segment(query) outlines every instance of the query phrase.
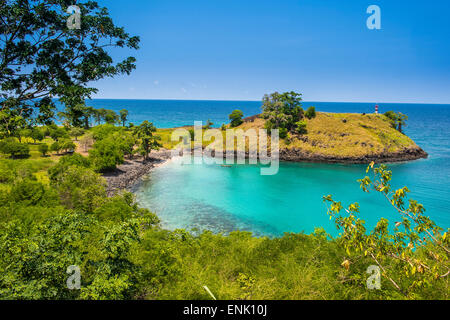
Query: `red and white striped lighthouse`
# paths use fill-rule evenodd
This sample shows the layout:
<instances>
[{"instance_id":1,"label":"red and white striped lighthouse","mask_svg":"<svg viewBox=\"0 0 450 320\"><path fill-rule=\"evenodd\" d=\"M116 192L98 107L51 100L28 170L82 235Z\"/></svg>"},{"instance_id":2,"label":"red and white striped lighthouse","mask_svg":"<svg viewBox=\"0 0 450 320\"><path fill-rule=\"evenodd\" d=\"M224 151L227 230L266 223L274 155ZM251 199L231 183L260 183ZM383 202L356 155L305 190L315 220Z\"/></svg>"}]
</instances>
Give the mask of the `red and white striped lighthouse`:
<instances>
[{"instance_id":1,"label":"red and white striped lighthouse","mask_svg":"<svg viewBox=\"0 0 450 320\"><path fill-rule=\"evenodd\" d=\"M378 114L379 108L379 107L377 104L375 107L375 114Z\"/></svg>"}]
</instances>

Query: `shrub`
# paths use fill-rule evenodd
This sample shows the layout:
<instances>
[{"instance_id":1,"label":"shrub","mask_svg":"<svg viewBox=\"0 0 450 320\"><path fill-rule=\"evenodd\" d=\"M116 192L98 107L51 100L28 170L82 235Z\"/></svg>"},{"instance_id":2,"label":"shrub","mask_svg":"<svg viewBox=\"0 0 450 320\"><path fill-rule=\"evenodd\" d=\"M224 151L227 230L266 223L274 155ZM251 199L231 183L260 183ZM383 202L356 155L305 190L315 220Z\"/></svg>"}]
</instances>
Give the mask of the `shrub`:
<instances>
[{"instance_id":1,"label":"shrub","mask_svg":"<svg viewBox=\"0 0 450 320\"><path fill-rule=\"evenodd\" d=\"M74 151L76 148L76 144L72 141L70 139L66 139L60 142L61 151L62 150L66 151L64 152Z\"/></svg>"},{"instance_id":2,"label":"shrub","mask_svg":"<svg viewBox=\"0 0 450 320\"><path fill-rule=\"evenodd\" d=\"M243 119L243 112L240 110L235 110L229 115L229 119L231 120L230 124L232 128L236 127L242 124L243 122L242 117Z\"/></svg>"},{"instance_id":3,"label":"shrub","mask_svg":"<svg viewBox=\"0 0 450 320\"><path fill-rule=\"evenodd\" d=\"M52 181L52 184L56 189L60 197L60 201L66 208L73 209L77 209L86 212L92 212L96 207L102 203L102 200L106 198L106 192L105 190L106 184L103 178L90 169L77 166L69 166L62 174L57 175L56 179Z\"/></svg>"},{"instance_id":4,"label":"shrub","mask_svg":"<svg viewBox=\"0 0 450 320\"><path fill-rule=\"evenodd\" d=\"M86 168L90 168L90 162L88 158L84 157L81 154L76 153L64 156L59 159L59 162L48 170L49 178L51 182L57 181L61 175L65 173L70 166L76 166Z\"/></svg>"},{"instance_id":5,"label":"shrub","mask_svg":"<svg viewBox=\"0 0 450 320\"><path fill-rule=\"evenodd\" d=\"M288 134L288 130L285 128L279 128L279 136L281 139L285 139L286 138Z\"/></svg>"},{"instance_id":6,"label":"shrub","mask_svg":"<svg viewBox=\"0 0 450 320\"><path fill-rule=\"evenodd\" d=\"M45 143L43 143L38 146L38 149L41 154L42 153L43 156L45 156L49 150L49 146Z\"/></svg>"},{"instance_id":7,"label":"shrub","mask_svg":"<svg viewBox=\"0 0 450 320\"><path fill-rule=\"evenodd\" d=\"M312 119L316 117L316 111L314 106L310 106L312 107L309 107L305 113L305 117L309 119Z\"/></svg>"},{"instance_id":8,"label":"shrub","mask_svg":"<svg viewBox=\"0 0 450 320\"><path fill-rule=\"evenodd\" d=\"M25 144L23 144L19 142L14 138L7 138L0 142L0 152L5 154L9 154L12 158L18 158L16 157L23 158L28 157L30 154L29 146Z\"/></svg>"},{"instance_id":9,"label":"shrub","mask_svg":"<svg viewBox=\"0 0 450 320\"><path fill-rule=\"evenodd\" d=\"M78 137L84 134L84 129L77 127L73 127L75 128L72 128L69 132L70 135L76 138L74 139L77 141L78 141Z\"/></svg>"},{"instance_id":10,"label":"shrub","mask_svg":"<svg viewBox=\"0 0 450 320\"><path fill-rule=\"evenodd\" d=\"M95 171L100 172L110 171L115 169L117 165L123 163L124 159L124 154L119 145L114 139L105 139L96 142L93 147L89 152L89 159L92 163L92 167Z\"/></svg>"},{"instance_id":11,"label":"shrub","mask_svg":"<svg viewBox=\"0 0 450 320\"><path fill-rule=\"evenodd\" d=\"M41 200L44 197L45 189L42 183L36 181L30 180L21 180L15 183L11 189L10 197L13 202L22 202L28 205L37 205Z\"/></svg>"},{"instance_id":12,"label":"shrub","mask_svg":"<svg viewBox=\"0 0 450 320\"><path fill-rule=\"evenodd\" d=\"M307 125L306 121L302 120L296 123L296 130L298 134L302 135L307 133L307 128L306 130Z\"/></svg>"},{"instance_id":13,"label":"shrub","mask_svg":"<svg viewBox=\"0 0 450 320\"><path fill-rule=\"evenodd\" d=\"M60 143L57 141L56 141L50 146L50 150L53 152L59 153L60 151L61 150L62 150Z\"/></svg>"},{"instance_id":14,"label":"shrub","mask_svg":"<svg viewBox=\"0 0 450 320\"><path fill-rule=\"evenodd\" d=\"M50 129L50 136L53 140L58 141L61 139L66 138L70 137L69 136L67 132L64 128L57 127L57 128Z\"/></svg>"},{"instance_id":15,"label":"shrub","mask_svg":"<svg viewBox=\"0 0 450 320\"><path fill-rule=\"evenodd\" d=\"M36 142L37 141L42 141L44 138L44 134L42 130L39 128L35 127L31 130L30 135L30 136L33 140L35 144Z\"/></svg>"}]
</instances>

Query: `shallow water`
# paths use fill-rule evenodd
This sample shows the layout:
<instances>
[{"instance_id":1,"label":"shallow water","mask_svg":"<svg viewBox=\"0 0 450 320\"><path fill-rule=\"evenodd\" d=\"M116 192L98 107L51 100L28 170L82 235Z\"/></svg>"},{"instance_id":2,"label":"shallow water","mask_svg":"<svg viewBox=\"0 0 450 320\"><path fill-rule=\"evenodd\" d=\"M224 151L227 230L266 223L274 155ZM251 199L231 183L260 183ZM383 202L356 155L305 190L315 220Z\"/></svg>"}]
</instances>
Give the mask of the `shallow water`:
<instances>
[{"instance_id":1,"label":"shallow water","mask_svg":"<svg viewBox=\"0 0 450 320\"><path fill-rule=\"evenodd\" d=\"M140 204L157 213L167 228L208 229L218 232L226 232L237 229L252 231L259 235L279 235L285 232L312 232L315 227L324 227L329 233L336 234L336 229L326 214L326 209L322 201L322 196L331 194L345 205L359 201L362 216L371 227L383 216L393 222L400 218L381 195L362 193L356 180L365 176L365 166L357 165L294 163L282 163L278 175L261 177L259 167L249 165L226 168L215 165L200 165L178 166L174 163L170 163L155 170L146 181L135 190ZM427 213L442 227L450 227L450 191L448 184L450 177L450 105L380 104L381 111L394 110L406 113L409 119L405 132L431 156L427 159L389 165L394 174L393 184L397 187L409 186L412 197L424 205ZM162 125L189 124L195 120L210 119L217 123L226 122L226 116L235 108L242 108L247 116L259 112L260 102L189 101L131 101L120 101L120 106L129 109L131 117L138 123L144 117ZM314 104L319 111L342 112L371 112L373 104L350 103L305 103L305 107ZM101 106L105 101L97 100L96 104Z\"/></svg>"}]
</instances>

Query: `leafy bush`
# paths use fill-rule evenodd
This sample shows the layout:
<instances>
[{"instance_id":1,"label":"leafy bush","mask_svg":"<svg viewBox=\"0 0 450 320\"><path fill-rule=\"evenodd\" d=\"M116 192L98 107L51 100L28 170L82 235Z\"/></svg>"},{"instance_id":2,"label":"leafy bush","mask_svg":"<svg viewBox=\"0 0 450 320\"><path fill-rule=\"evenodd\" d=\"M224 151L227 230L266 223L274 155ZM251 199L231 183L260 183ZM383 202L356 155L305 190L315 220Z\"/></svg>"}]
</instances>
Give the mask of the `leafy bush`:
<instances>
[{"instance_id":1,"label":"leafy bush","mask_svg":"<svg viewBox=\"0 0 450 320\"><path fill-rule=\"evenodd\" d=\"M312 119L316 117L316 111L314 106L310 106L312 107L309 107L305 113L305 117L309 119Z\"/></svg>"},{"instance_id":2,"label":"leafy bush","mask_svg":"<svg viewBox=\"0 0 450 320\"><path fill-rule=\"evenodd\" d=\"M50 181L55 182L67 171L70 166L76 166L84 168L90 168L90 162L88 158L84 157L81 154L75 153L73 154L64 156L60 158L58 163L50 168L49 168L48 172Z\"/></svg>"},{"instance_id":3,"label":"leafy bush","mask_svg":"<svg viewBox=\"0 0 450 320\"><path fill-rule=\"evenodd\" d=\"M45 156L49 150L49 146L45 143L43 143L38 146L38 149L41 154L42 153L43 156Z\"/></svg>"},{"instance_id":4,"label":"leafy bush","mask_svg":"<svg viewBox=\"0 0 450 320\"><path fill-rule=\"evenodd\" d=\"M280 128L279 129L279 138L284 139L288 136L288 132L287 128L282 128L284 127Z\"/></svg>"},{"instance_id":5,"label":"leafy bush","mask_svg":"<svg viewBox=\"0 0 450 320\"><path fill-rule=\"evenodd\" d=\"M37 141L41 141L45 138L44 135L43 130L37 127L33 127L31 130L30 136L33 140L35 144L36 142Z\"/></svg>"},{"instance_id":6,"label":"leafy bush","mask_svg":"<svg viewBox=\"0 0 450 320\"><path fill-rule=\"evenodd\" d=\"M307 125L306 121L303 120L296 123L296 132L301 135L306 134L307 134Z\"/></svg>"},{"instance_id":7,"label":"leafy bush","mask_svg":"<svg viewBox=\"0 0 450 320\"><path fill-rule=\"evenodd\" d=\"M231 120L230 124L231 128L237 127L243 123L243 121L242 119L244 114L243 113L241 110L235 110L229 115L229 119Z\"/></svg>"},{"instance_id":8,"label":"leafy bush","mask_svg":"<svg viewBox=\"0 0 450 320\"><path fill-rule=\"evenodd\" d=\"M53 140L58 141L61 139L65 139L69 138L69 136L66 129L65 128L57 127L55 128L50 129L50 136Z\"/></svg>"},{"instance_id":9,"label":"leafy bush","mask_svg":"<svg viewBox=\"0 0 450 320\"><path fill-rule=\"evenodd\" d=\"M56 141L52 143L50 147L50 151L58 153L62 150L61 145L58 141Z\"/></svg>"},{"instance_id":10,"label":"leafy bush","mask_svg":"<svg viewBox=\"0 0 450 320\"><path fill-rule=\"evenodd\" d=\"M295 131L296 123L303 118L303 110L301 106L301 94L293 92L286 92L281 94L277 92L264 96L262 109L263 109L262 117L266 120L266 129L271 130L271 129L284 128L289 132Z\"/></svg>"},{"instance_id":11,"label":"leafy bush","mask_svg":"<svg viewBox=\"0 0 450 320\"><path fill-rule=\"evenodd\" d=\"M124 160L124 154L116 140L110 138L97 141L89 152L89 159L91 163L94 170L98 172L103 172L110 171L115 169L117 165L122 164Z\"/></svg>"},{"instance_id":12,"label":"leafy bush","mask_svg":"<svg viewBox=\"0 0 450 320\"><path fill-rule=\"evenodd\" d=\"M76 166L69 166L63 173L59 174L53 175L52 180L52 184L59 194L61 203L68 209L75 209L87 212L92 212L94 208L98 206L106 197L106 182L100 175L87 168Z\"/></svg>"},{"instance_id":13,"label":"leafy bush","mask_svg":"<svg viewBox=\"0 0 450 320\"><path fill-rule=\"evenodd\" d=\"M29 156L30 154L30 150L28 145L21 143L16 140L16 138L7 138L1 141L0 142L0 152L6 154L10 155L13 158L24 158Z\"/></svg>"}]
</instances>

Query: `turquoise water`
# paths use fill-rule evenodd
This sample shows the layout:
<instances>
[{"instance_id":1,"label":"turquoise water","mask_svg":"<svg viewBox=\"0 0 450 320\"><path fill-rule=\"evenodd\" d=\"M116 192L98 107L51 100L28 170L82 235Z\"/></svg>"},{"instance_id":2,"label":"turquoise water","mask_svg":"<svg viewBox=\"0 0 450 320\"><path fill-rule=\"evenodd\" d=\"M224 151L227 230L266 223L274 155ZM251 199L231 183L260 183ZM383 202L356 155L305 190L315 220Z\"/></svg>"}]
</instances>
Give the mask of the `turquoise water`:
<instances>
[{"instance_id":1,"label":"turquoise water","mask_svg":"<svg viewBox=\"0 0 450 320\"><path fill-rule=\"evenodd\" d=\"M382 196L377 194L366 194L361 191L356 180L365 176L365 166L356 165L294 163L281 163L279 173L274 176L261 176L259 166L245 165L226 168L215 165L178 165L170 163L157 169L135 190L140 204L157 213L166 228L207 229L217 232L227 232L238 229L251 231L258 235L276 236L288 232L311 232L317 227L323 227L331 234L336 234L336 229L326 214L322 196L331 194L345 205L359 201L362 216L370 228L382 217L398 222L399 217ZM394 174L393 184L397 187L409 186L412 197L425 205L427 212L441 227L450 227L450 193L448 185L450 177L450 105L380 104L382 112L393 109L409 115L408 127L404 130L431 156L427 159L404 163L390 164ZM195 102L171 101L141 101L136 109L131 108L131 114L135 110L135 121L145 118L171 126L175 124L191 124L193 120L211 119L215 122L225 122L227 114L236 107L245 110L246 116L258 112L261 103L257 102L202 101L196 114ZM321 103L305 103L305 107L314 104L319 111L350 112L371 112L374 104L346 103ZM128 107L124 101L121 106Z\"/></svg>"}]
</instances>

